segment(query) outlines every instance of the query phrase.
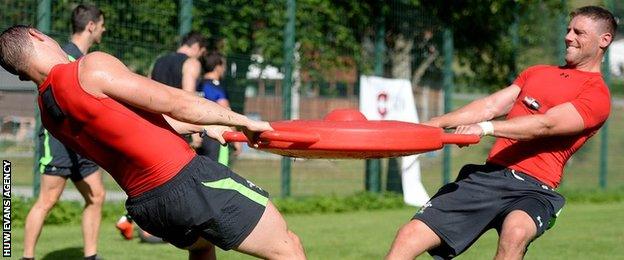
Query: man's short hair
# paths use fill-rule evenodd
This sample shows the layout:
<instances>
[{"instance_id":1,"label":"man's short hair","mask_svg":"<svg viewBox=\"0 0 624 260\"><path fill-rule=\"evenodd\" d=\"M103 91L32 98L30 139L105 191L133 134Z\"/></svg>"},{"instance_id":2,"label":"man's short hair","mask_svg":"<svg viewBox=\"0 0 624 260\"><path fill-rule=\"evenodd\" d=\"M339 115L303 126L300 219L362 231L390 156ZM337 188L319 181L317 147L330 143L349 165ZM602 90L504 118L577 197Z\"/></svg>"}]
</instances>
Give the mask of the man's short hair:
<instances>
[{"instance_id":1,"label":"man's short hair","mask_svg":"<svg viewBox=\"0 0 624 260\"><path fill-rule=\"evenodd\" d=\"M205 48L206 46L206 40L200 33L192 31L183 36L183 37L180 43L180 47L181 46L185 45L190 47L191 46L196 43L198 43L200 48Z\"/></svg>"},{"instance_id":2,"label":"man's short hair","mask_svg":"<svg viewBox=\"0 0 624 260\"><path fill-rule=\"evenodd\" d=\"M73 33L80 33L84 31L89 22L93 22L96 23L100 21L104 17L104 13L100 9L93 5L80 4L73 10L71 18L72 24L72 29Z\"/></svg>"},{"instance_id":3,"label":"man's short hair","mask_svg":"<svg viewBox=\"0 0 624 260\"><path fill-rule=\"evenodd\" d=\"M570 13L570 17L573 18L577 16L584 16L589 18L595 21L599 21L603 23L606 31L612 35L612 39L614 39L616 34L617 26L617 22L615 18L611 12L601 7L597 6L585 6L575 10Z\"/></svg>"},{"instance_id":4,"label":"man's short hair","mask_svg":"<svg viewBox=\"0 0 624 260\"><path fill-rule=\"evenodd\" d=\"M0 35L0 66L12 74L17 75L21 75L26 69L27 65L26 61L32 54L34 47L29 36L29 29L34 29L33 27L24 25L15 25L3 31Z\"/></svg>"},{"instance_id":5,"label":"man's short hair","mask_svg":"<svg viewBox=\"0 0 624 260\"><path fill-rule=\"evenodd\" d=\"M210 52L205 54L201 57L201 61L202 67L205 72L211 72L219 65L223 65L224 63L224 59L223 55L216 51L212 51Z\"/></svg>"}]
</instances>

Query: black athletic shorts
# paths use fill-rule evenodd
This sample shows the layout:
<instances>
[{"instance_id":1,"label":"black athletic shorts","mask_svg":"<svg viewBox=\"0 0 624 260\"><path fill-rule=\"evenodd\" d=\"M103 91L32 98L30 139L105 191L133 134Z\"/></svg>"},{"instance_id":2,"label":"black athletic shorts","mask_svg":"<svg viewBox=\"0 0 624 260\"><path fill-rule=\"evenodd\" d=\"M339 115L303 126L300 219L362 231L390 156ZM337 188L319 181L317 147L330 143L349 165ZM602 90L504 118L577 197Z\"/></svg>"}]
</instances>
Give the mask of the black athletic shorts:
<instances>
[{"instance_id":1,"label":"black athletic shorts","mask_svg":"<svg viewBox=\"0 0 624 260\"><path fill-rule=\"evenodd\" d=\"M220 142L214 139L207 136L203 136L202 138L202 142L200 147L196 149L197 154L205 156L213 160L218 162L220 153L221 146Z\"/></svg>"},{"instance_id":2,"label":"black athletic shorts","mask_svg":"<svg viewBox=\"0 0 624 260\"><path fill-rule=\"evenodd\" d=\"M130 216L144 230L180 248L190 247L201 236L222 249L227 250L239 246L255 227L263 214L268 201L268 193L247 180L234 173L224 166L203 156L196 156L173 179L160 186L126 201L126 207Z\"/></svg>"},{"instance_id":3,"label":"black athletic shorts","mask_svg":"<svg viewBox=\"0 0 624 260\"><path fill-rule=\"evenodd\" d=\"M55 138L47 131L43 130L39 135L39 140L41 155L39 159L39 169L40 173L48 175L59 176L70 179L75 182L80 181L98 170L99 166L92 161L76 153L62 144L59 140Z\"/></svg>"},{"instance_id":4,"label":"black athletic shorts","mask_svg":"<svg viewBox=\"0 0 624 260\"><path fill-rule=\"evenodd\" d=\"M462 168L455 182L445 185L434 195L430 201L417 212L414 218L422 221L436 233L442 239L442 244L428 252L436 259L450 259L460 254L470 246L484 233L493 227L500 233L503 221L507 214L514 210L521 210L527 213L536 223L538 237L553 225L556 217L564 205L565 201L563 197L552 189L529 175L500 166L491 164L481 165L473 165L469 164Z\"/></svg>"}]
</instances>

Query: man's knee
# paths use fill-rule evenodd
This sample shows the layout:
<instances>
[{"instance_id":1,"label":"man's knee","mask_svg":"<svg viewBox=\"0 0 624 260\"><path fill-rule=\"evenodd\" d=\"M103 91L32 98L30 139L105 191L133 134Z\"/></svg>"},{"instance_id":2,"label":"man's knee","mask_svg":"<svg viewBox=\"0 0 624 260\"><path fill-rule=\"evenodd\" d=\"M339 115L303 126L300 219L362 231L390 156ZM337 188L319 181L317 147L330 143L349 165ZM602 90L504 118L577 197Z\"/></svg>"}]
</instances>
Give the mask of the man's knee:
<instances>
[{"instance_id":1,"label":"man's knee","mask_svg":"<svg viewBox=\"0 0 624 260\"><path fill-rule=\"evenodd\" d=\"M297 254L303 254L303 246L299 237L293 232L289 230L288 231L288 235L291 239L294 250Z\"/></svg>"},{"instance_id":2,"label":"man's knee","mask_svg":"<svg viewBox=\"0 0 624 260\"><path fill-rule=\"evenodd\" d=\"M33 206L33 209L36 209L47 213L48 212L52 209L57 202L58 200L57 198L53 197L40 196L39 198Z\"/></svg>"},{"instance_id":3,"label":"man's knee","mask_svg":"<svg viewBox=\"0 0 624 260\"><path fill-rule=\"evenodd\" d=\"M412 259L426 251L441 244L440 238L423 222L419 220L413 220L400 228L390 249L385 259Z\"/></svg>"},{"instance_id":4,"label":"man's knee","mask_svg":"<svg viewBox=\"0 0 624 260\"><path fill-rule=\"evenodd\" d=\"M512 226L507 228L503 230L500 236L501 244L506 245L516 245L524 247L532 239L534 231L532 232L530 227L522 226L518 225L516 226Z\"/></svg>"},{"instance_id":5,"label":"man's knee","mask_svg":"<svg viewBox=\"0 0 624 260\"><path fill-rule=\"evenodd\" d=\"M85 203L89 206L93 205L96 206L100 206L104 203L105 199L105 188L102 181L101 173L98 170L85 178L75 183L77 188L79 189L85 200Z\"/></svg>"},{"instance_id":6,"label":"man's knee","mask_svg":"<svg viewBox=\"0 0 624 260\"><path fill-rule=\"evenodd\" d=\"M91 205L100 206L105 202L105 193L106 193L104 189L93 189L91 193L87 196L85 197L85 201L87 205Z\"/></svg>"},{"instance_id":7,"label":"man's knee","mask_svg":"<svg viewBox=\"0 0 624 260\"><path fill-rule=\"evenodd\" d=\"M281 243L281 246L275 247L269 259L305 259L304 249L299 237L292 231L288 230L288 237L290 241L284 241L287 243Z\"/></svg>"},{"instance_id":8,"label":"man's knee","mask_svg":"<svg viewBox=\"0 0 624 260\"><path fill-rule=\"evenodd\" d=\"M401 239L401 240L405 239L412 240L415 236L422 235L428 231L429 230L430 230L428 226L421 221L417 220L413 220L401 227L397 233L397 239Z\"/></svg>"}]
</instances>

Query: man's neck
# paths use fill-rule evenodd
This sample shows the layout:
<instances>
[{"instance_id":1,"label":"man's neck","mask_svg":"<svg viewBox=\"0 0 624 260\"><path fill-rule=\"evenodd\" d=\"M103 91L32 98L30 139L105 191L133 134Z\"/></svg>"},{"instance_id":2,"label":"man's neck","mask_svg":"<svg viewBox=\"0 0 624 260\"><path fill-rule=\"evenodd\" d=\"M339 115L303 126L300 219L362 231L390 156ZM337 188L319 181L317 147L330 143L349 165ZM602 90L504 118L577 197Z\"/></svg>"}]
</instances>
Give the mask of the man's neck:
<instances>
[{"instance_id":1,"label":"man's neck","mask_svg":"<svg viewBox=\"0 0 624 260\"><path fill-rule=\"evenodd\" d=\"M209 72L204 74L204 79L217 80L219 80L219 75L217 75L217 73L213 71L214 72Z\"/></svg>"},{"instance_id":2,"label":"man's neck","mask_svg":"<svg viewBox=\"0 0 624 260\"><path fill-rule=\"evenodd\" d=\"M53 67L59 64L65 64L70 62L67 56L57 55L53 57L50 57L43 62L39 63L39 66L32 67L32 69L29 75L32 81L37 84L37 86L41 85L45 81Z\"/></svg>"},{"instance_id":3,"label":"man's neck","mask_svg":"<svg viewBox=\"0 0 624 260\"><path fill-rule=\"evenodd\" d=\"M84 33L79 33L77 34L73 34L71 37L71 42L74 43L83 54L87 54L89 48L93 45L93 41L89 39L89 37Z\"/></svg>"},{"instance_id":4,"label":"man's neck","mask_svg":"<svg viewBox=\"0 0 624 260\"><path fill-rule=\"evenodd\" d=\"M179 53L181 53L187 55L189 57L193 57L194 52L190 49L191 48L185 45L183 45L179 47L176 52Z\"/></svg>"},{"instance_id":5,"label":"man's neck","mask_svg":"<svg viewBox=\"0 0 624 260\"><path fill-rule=\"evenodd\" d=\"M604 55L602 54L598 54L594 57L592 57L583 61L578 63L579 64L572 65L568 64L567 66L574 69L585 72L589 72L600 73L601 71L601 67Z\"/></svg>"}]
</instances>

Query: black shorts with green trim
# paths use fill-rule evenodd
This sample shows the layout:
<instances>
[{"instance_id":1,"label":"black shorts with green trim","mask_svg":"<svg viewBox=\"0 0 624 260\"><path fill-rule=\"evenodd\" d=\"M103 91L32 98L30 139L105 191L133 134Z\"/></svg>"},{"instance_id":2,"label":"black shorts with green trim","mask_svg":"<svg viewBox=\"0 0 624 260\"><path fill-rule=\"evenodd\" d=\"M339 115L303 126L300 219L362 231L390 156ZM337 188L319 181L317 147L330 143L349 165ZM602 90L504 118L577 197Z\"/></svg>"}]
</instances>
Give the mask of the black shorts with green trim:
<instances>
[{"instance_id":1,"label":"black shorts with green trim","mask_svg":"<svg viewBox=\"0 0 624 260\"><path fill-rule=\"evenodd\" d=\"M526 212L533 220L537 229L537 237L541 235L552 226L557 215L564 205L565 199L552 189L529 175L500 166L491 164L481 165L468 164L461 169L456 181L443 186L416 214L414 218L422 221L436 233L442 239L442 244L430 250L429 254L438 259L450 259L462 253L476 241L486 231L493 228L497 230L500 234L505 217L514 210L520 210Z\"/></svg>"},{"instance_id":2,"label":"black shorts with green trim","mask_svg":"<svg viewBox=\"0 0 624 260\"><path fill-rule=\"evenodd\" d=\"M52 136L45 130L39 133L39 141L41 156L39 159L39 169L40 173L48 175L59 176L65 178L69 178L74 182L80 181L97 171L100 168L97 164L68 148L57 139Z\"/></svg>"},{"instance_id":3,"label":"black shorts with green trim","mask_svg":"<svg viewBox=\"0 0 624 260\"><path fill-rule=\"evenodd\" d=\"M173 179L160 186L135 197L129 198L126 202L126 209L134 221L144 230L180 248L185 248L191 245L201 237L209 241L222 249L227 250L237 247L253 230L262 216L269 200L268 193L244 178L234 173L228 168L204 156L195 156Z\"/></svg>"}]
</instances>

